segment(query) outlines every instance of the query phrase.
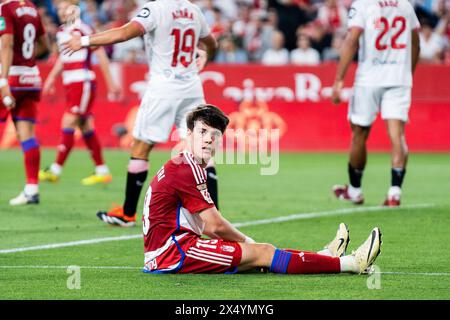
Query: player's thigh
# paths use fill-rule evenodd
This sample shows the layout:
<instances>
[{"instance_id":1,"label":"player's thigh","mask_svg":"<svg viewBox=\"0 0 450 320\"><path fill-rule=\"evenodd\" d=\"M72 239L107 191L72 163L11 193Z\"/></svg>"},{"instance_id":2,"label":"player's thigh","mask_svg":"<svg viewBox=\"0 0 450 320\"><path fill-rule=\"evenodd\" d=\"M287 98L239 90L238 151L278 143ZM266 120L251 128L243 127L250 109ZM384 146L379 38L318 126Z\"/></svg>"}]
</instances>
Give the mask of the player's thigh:
<instances>
[{"instance_id":1,"label":"player's thigh","mask_svg":"<svg viewBox=\"0 0 450 320\"><path fill-rule=\"evenodd\" d=\"M381 98L382 88L376 87L369 87L355 86L352 96L349 102L348 117L349 121L354 124L362 127L366 127L370 126L375 121L379 108L381 102Z\"/></svg>"},{"instance_id":2,"label":"player's thigh","mask_svg":"<svg viewBox=\"0 0 450 320\"><path fill-rule=\"evenodd\" d=\"M149 144L162 143L167 141L175 121L177 107L180 100L149 98L145 96L138 110L133 131L133 136L134 138Z\"/></svg>"},{"instance_id":3,"label":"player's thigh","mask_svg":"<svg viewBox=\"0 0 450 320\"><path fill-rule=\"evenodd\" d=\"M387 89L382 96L381 107L381 115L382 119L386 120L393 119L400 120L404 122L408 122L408 115L411 103L411 87L392 87Z\"/></svg>"},{"instance_id":4,"label":"player's thigh","mask_svg":"<svg viewBox=\"0 0 450 320\"><path fill-rule=\"evenodd\" d=\"M66 88L66 112L85 117L91 114L92 107L94 102L96 86L95 82L89 81L82 82L78 82L70 84Z\"/></svg>"},{"instance_id":5,"label":"player's thigh","mask_svg":"<svg viewBox=\"0 0 450 320\"><path fill-rule=\"evenodd\" d=\"M233 273L237 272L237 268L241 260L242 252L239 243L235 242L226 241L218 239L204 239L198 238L188 246L183 248L184 254L184 258L182 266L178 271L178 273Z\"/></svg>"},{"instance_id":6,"label":"player's thigh","mask_svg":"<svg viewBox=\"0 0 450 320\"><path fill-rule=\"evenodd\" d=\"M177 111L175 122L178 132L180 139L185 139L187 135L187 116L191 111L197 107L202 104L205 104L205 101L203 97L198 97L200 98L193 98L183 99L180 104Z\"/></svg>"}]
</instances>

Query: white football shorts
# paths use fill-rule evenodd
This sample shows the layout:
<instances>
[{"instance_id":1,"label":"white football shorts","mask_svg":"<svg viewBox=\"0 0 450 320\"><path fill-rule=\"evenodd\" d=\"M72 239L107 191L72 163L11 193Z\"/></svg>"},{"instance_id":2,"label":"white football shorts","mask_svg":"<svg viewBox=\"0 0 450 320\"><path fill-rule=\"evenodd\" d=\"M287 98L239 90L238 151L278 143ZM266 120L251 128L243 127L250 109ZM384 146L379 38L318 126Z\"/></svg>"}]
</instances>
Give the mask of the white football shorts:
<instances>
[{"instance_id":1,"label":"white football shorts","mask_svg":"<svg viewBox=\"0 0 450 320\"><path fill-rule=\"evenodd\" d=\"M150 144L167 142L175 123L180 139L186 138L187 130L186 118L188 113L199 105L206 103L203 97L183 99L173 99L147 98L144 96L137 114L133 131L133 137L139 140Z\"/></svg>"},{"instance_id":2,"label":"white football shorts","mask_svg":"<svg viewBox=\"0 0 450 320\"><path fill-rule=\"evenodd\" d=\"M348 118L351 123L361 126L370 126L375 120L379 111L381 111L381 116L383 120L390 119L398 119L407 122L408 120L408 114L411 102L411 87L375 87L355 86L354 91L349 103Z\"/></svg>"}]
</instances>

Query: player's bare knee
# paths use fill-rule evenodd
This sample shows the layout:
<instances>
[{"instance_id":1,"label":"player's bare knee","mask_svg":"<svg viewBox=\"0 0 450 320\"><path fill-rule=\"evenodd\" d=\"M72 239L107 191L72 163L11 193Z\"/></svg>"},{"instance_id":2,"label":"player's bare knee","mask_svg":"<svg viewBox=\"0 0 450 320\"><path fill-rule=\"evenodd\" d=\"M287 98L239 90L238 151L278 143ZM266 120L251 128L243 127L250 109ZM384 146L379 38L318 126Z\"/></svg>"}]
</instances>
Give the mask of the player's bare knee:
<instances>
[{"instance_id":1,"label":"player's bare knee","mask_svg":"<svg viewBox=\"0 0 450 320\"><path fill-rule=\"evenodd\" d=\"M276 249L276 247L271 244L267 243L260 243L255 245L259 246L258 247L258 251L257 266L270 266L271 263Z\"/></svg>"}]
</instances>

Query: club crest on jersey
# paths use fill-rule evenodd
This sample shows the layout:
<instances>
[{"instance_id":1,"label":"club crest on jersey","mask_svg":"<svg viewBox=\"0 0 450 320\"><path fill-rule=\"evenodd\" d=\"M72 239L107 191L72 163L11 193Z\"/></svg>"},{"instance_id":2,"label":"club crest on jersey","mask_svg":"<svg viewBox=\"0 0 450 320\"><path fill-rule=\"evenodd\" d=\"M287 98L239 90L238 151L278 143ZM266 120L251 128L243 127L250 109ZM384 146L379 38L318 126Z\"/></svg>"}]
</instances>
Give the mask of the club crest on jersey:
<instances>
[{"instance_id":1,"label":"club crest on jersey","mask_svg":"<svg viewBox=\"0 0 450 320\"><path fill-rule=\"evenodd\" d=\"M4 17L0 17L0 31L2 31L6 29L6 23Z\"/></svg>"},{"instance_id":2,"label":"club crest on jersey","mask_svg":"<svg viewBox=\"0 0 450 320\"><path fill-rule=\"evenodd\" d=\"M150 11L148 8L142 8L137 17L145 18L149 17L151 12Z\"/></svg>"},{"instance_id":3,"label":"club crest on jersey","mask_svg":"<svg viewBox=\"0 0 450 320\"><path fill-rule=\"evenodd\" d=\"M348 14L348 18L351 19L355 16L356 12L356 9L353 7L352 6L349 10Z\"/></svg>"},{"instance_id":4,"label":"club crest on jersey","mask_svg":"<svg viewBox=\"0 0 450 320\"><path fill-rule=\"evenodd\" d=\"M233 253L235 250L236 249L232 246L225 245L221 246L222 251L227 252Z\"/></svg>"},{"instance_id":5,"label":"club crest on jersey","mask_svg":"<svg viewBox=\"0 0 450 320\"><path fill-rule=\"evenodd\" d=\"M207 187L206 183L202 183L204 184L197 185L197 189L200 191L206 190L207 188Z\"/></svg>"}]
</instances>

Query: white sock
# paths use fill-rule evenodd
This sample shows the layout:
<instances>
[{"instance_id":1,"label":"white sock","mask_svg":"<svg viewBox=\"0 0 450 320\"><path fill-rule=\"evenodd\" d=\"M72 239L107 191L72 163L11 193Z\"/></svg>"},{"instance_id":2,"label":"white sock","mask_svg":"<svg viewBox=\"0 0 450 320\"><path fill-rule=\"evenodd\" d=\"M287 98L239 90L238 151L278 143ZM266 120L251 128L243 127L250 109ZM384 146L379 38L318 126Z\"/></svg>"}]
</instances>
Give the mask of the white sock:
<instances>
[{"instance_id":1,"label":"white sock","mask_svg":"<svg viewBox=\"0 0 450 320\"><path fill-rule=\"evenodd\" d=\"M347 255L347 256L340 257L340 264L341 272L358 273L359 273L359 268L356 262L355 257L351 255Z\"/></svg>"},{"instance_id":2,"label":"white sock","mask_svg":"<svg viewBox=\"0 0 450 320\"><path fill-rule=\"evenodd\" d=\"M348 193L351 198L355 198L360 196L362 193L362 189L360 188L356 188L350 185L348 187Z\"/></svg>"},{"instance_id":3,"label":"white sock","mask_svg":"<svg viewBox=\"0 0 450 320\"><path fill-rule=\"evenodd\" d=\"M388 197L390 198L394 198L399 199L401 195L401 188L397 186L391 186L388 192Z\"/></svg>"},{"instance_id":4,"label":"white sock","mask_svg":"<svg viewBox=\"0 0 450 320\"><path fill-rule=\"evenodd\" d=\"M322 250L317 252L317 254L318 254L331 257L332 255L331 251L327 248L326 248Z\"/></svg>"},{"instance_id":5,"label":"white sock","mask_svg":"<svg viewBox=\"0 0 450 320\"><path fill-rule=\"evenodd\" d=\"M37 184L26 184L24 189L24 193L27 195L31 196L37 194L39 192L39 188Z\"/></svg>"},{"instance_id":6,"label":"white sock","mask_svg":"<svg viewBox=\"0 0 450 320\"><path fill-rule=\"evenodd\" d=\"M50 171L54 174L58 176L60 176L62 172L62 166L60 166L60 165L56 163L52 163L50 167Z\"/></svg>"},{"instance_id":7,"label":"white sock","mask_svg":"<svg viewBox=\"0 0 450 320\"><path fill-rule=\"evenodd\" d=\"M107 165L103 164L105 165L100 165L95 167L95 173L98 175L106 175L110 173L108 168Z\"/></svg>"}]
</instances>

